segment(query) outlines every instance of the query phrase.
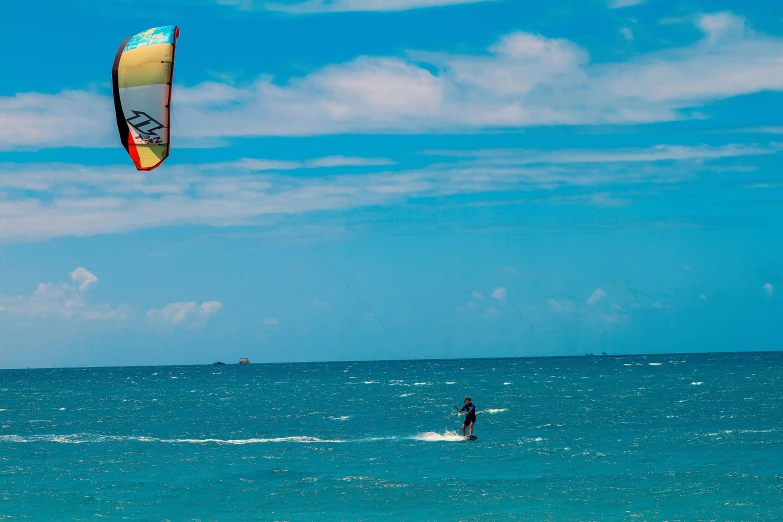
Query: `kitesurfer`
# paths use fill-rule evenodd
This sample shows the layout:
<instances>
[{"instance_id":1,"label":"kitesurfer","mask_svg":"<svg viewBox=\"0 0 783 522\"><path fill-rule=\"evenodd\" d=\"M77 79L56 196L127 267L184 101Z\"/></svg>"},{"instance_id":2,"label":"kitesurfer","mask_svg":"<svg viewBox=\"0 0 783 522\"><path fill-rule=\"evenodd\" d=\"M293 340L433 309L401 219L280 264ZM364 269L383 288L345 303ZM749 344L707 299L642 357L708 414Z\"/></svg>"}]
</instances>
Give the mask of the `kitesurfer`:
<instances>
[{"instance_id":1,"label":"kitesurfer","mask_svg":"<svg viewBox=\"0 0 783 522\"><path fill-rule=\"evenodd\" d=\"M466 434L466 429L469 425L469 433L472 438L473 434L473 426L476 421L476 415L475 404L471 400L471 396L465 396L464 401L465 405L458 410L461 412L465 412L465 418L464 422L462 426L462 435L465 436Z\"/></svg>"}]
</instances>

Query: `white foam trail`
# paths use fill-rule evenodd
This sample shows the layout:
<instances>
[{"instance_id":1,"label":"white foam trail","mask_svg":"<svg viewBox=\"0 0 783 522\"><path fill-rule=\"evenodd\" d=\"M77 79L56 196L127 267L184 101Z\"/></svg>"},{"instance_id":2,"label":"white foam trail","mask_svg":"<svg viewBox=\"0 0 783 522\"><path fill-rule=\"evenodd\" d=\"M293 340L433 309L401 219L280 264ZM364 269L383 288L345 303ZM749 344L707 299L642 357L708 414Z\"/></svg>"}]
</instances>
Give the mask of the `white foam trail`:
<instances>
[{"instance_id":1,"label":"white foam trail","mask_svg":"<svg viewBox=\"0 0 783 522\"><path fill-rule=\"evenodd\" d=\"M333 417L328 417L332 420L336 420L343 421L347 420L351 418L351 416L341 416L337 417L335 416L331 416Z\"/></svg>"},{"instance_id":2,"label":"white foam trail","mask_svg":"<svg viewBox=\"0 0 783 522\"><path fill-rule=\"evenodd\" d=\"M481 410L477 413L482 413L493 414L505 412L507 411L506 407L501 409L491 409Z\"/></svg>"},{"instance_id":3,"label":"white foam trail","mask_svg":"<svg viewBox=\"0 0 783 522\"><path fill-rule=\"evenodd\" d=\"M349 441L341 440L321 439L317 437L303 436L295 436L271 438L227 439L194 439L188 438L168 439L140 436L112 436L89 434L71 434L69 435L34 435L25 437L17 435L0 435L0 442L20 443L49 442L70 444L97 443L116 441L127 441L175 444L202 444L237 445L267 443L344 443Z\"/></svg>"},{"instance_id":4,"label":"white foam trail","mask_svg":"<svg viewBox=\"0 0 783 522\"><path fill-rule=\"evenodd\" d=\"M510 385L513 383L511 382L504 382L503 385Z\"/></svg>"},{"instance_id":5,"label":"white foam trail","mask_svg":"<svg viewBox=\"0 0 783 522\"><path fill-rule=\"evenodd\" d=\"M695 381L689 384L694 385L701 385L704 383L702 382L697 382Z\"/></svg>"},{"instance_id":6,"label":"white foam trail","mask_svg":"<svg viewBox=\"0 0 783 522\"><path fill-rule=\"evenodd\" d=\"M447 385L451 385L456 384L456 382L446 382Z\"/></svg>"},{"instance_id":7,"label":"white foam trail","mask_svg":"<svg viewBox=\"0 0 783 522\"><path fill-rule=\"evenodd\" d=\"M235 439L228 440L218 439L147 439L150 441L165 443L180 443L203 444L213 443L220 445L237 445L267 443L283 443L287 442L300 443L343 443L348 441L342 440L337 440L321 439L316 437L300 436L293 436L289 437L267 438Z\"/></svg>"},{"instance_id":8,"label":"white foam trail","mask_svg":"<svg viewBox=\"0 0 783 522\"><path fill-rule=\"evenodd\" d=\"M408 397L414 395L414 393L408 393L404 394L402 394L398 397Z\"/></svg>"},{"instance_id":9,"label":"white foam trail","mask_svg":"<svg viewBox=\"0 0 783 522\"><path fill-rule=\"evenodd\" d=\"M647 363L651 366L660 366L664 363L656 362L649 362L651 363Z\"/></svg>"},{"instance_id":10,"label":"white foam trail","mask_svg":"<svg viewBox=\"0 0 783 522\"><path fill-rule=\"evenodd\" d=\"M465 437L452 431L447 431L442 434L435 432L428 432L416 435L412 437L413 440L426 441L446 441L450 442L455 441L464 441Z\"/></svg>"}]
</instances>

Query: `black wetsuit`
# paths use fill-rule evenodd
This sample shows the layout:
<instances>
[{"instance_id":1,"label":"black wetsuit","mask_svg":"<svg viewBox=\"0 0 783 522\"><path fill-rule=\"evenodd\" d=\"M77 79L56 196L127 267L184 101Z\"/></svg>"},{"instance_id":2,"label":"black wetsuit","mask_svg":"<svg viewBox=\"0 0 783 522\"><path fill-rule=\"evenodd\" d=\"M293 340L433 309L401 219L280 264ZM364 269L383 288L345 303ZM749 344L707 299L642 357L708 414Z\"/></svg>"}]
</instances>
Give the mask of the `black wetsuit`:
<instances>
[{"instance_id":1,"label":"black wetsuit","mask_svg":"<svg viewBox=\"0 0 783 522\"><path fill-rule=\"evenodd\" d=\"M462 426L467 426L471 424L476 422L476 415L475 404L471 402L470 404L466 404L462 409L461 407L459 411L464 411L466 414L465 420Z\"/></svg>"}]
</instances>

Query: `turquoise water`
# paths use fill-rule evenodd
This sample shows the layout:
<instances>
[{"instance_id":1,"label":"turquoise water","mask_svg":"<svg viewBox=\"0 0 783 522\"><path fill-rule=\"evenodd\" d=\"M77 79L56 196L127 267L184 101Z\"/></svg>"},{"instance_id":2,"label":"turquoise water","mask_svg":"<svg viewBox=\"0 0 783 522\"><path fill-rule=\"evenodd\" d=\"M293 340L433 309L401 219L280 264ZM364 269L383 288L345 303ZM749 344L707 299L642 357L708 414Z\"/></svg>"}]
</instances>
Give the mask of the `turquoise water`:
<instances>
[{"instance_id":1,"label":"turquoise water","mask_svg":"<svg viewBox=\"0 0 783 522\"><path fill-rule=\"evenodd\" d=\"M0 518L12 519L279 520L583 520L593 519L696 520L709 519L766 520L783 515L783 431L780 426L783 397L783 353L399 362L27 370L0 371ZM462 422L451 406L470 393L478 407L477 441L464 441L457 434Z\"/></svg>"}]
</instances>

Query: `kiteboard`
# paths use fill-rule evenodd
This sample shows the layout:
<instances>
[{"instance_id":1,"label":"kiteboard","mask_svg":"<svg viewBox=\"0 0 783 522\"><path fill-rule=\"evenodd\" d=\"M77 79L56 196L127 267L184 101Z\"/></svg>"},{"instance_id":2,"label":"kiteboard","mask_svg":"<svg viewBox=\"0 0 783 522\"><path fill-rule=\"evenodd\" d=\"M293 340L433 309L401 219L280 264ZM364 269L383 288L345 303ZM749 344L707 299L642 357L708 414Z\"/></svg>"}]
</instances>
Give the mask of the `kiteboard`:
<instances>
[{"instance_id":1,"label":"kiteboard","mask_svg":"<svg viewBox=\"0 0 783 522\"><path fill-rule=\"evenodd\" d=\"M471 435L466 437L466 440L476 440L477 438L477 436Z\"/></svg>"}]
</instances>

